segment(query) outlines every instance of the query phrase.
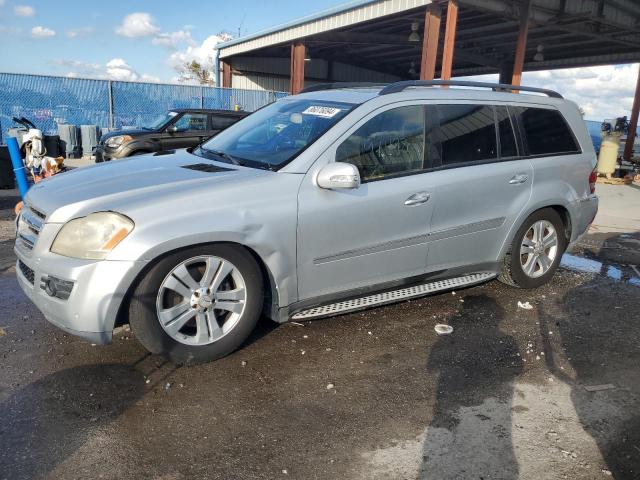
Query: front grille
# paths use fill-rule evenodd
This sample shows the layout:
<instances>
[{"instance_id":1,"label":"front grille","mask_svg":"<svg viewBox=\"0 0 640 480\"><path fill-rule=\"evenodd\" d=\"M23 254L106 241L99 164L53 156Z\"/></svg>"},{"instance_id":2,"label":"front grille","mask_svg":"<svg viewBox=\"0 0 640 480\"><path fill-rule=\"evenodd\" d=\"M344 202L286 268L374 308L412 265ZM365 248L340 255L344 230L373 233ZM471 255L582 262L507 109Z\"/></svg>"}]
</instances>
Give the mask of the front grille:
<instances>
[{"instance_id":1,"label":"front grille","mask_svg":"<svg viewBox=\"0 0 640 480\"><path fill-rule=\"evenodd\" d=\"M31 212L42 220L43 220L46 218L46 214L45 214L39 210L31 206L28 207Z\"/></svg>"},{"instance_id":2,"label":"front grille","mask_svg":"<svg viewBox=\"0 0 640 480\"><path fill-rule=\"evenodd\" d=\"M20 260L18 260L18 266L20 271L25 278L33 285L34 283L34 271L25 264Z\"/></svg>"},{"instance_id":3,"label":"front grille","mask_svg":"<svg viewBox=\"0 0 640 480\"><path fill-rule=\"evenodd\" d=\"M34 248L43 225L46 215L39 210L31 206L27 205L23 209L20 215L18 226L18 238L24 247L30 250Z\"/></svg>"}]
</instances>

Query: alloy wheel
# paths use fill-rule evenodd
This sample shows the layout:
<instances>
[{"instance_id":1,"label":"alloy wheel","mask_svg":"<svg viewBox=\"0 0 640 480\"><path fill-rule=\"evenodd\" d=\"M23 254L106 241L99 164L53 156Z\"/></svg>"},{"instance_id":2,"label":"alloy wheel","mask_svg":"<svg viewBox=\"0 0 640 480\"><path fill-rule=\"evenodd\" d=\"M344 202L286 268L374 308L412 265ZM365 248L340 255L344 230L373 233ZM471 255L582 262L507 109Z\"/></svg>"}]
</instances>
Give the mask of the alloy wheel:
<instances>
[{"instance_id":1,"label":"alloy wheel","mask_svg":"<svg viewBox=\"0 0 640 480\"><path fill-rule=\"evenodd\" d=\"M210 344L222 338L236 326L244 310L247 296L245 280L239 270L228 260L214 256L197 256L184 261L171 270L160 285L156 301L156 313L161 326L169 336L180 343L198 346Z\"/></svg>"},{"instance_id":2,"label":"alloy wheel","mask_svg":"<svg viewBox=\"0 0 640 480\"><path fill-rule=\"evenodd\" d=\"M546 220L538 220L526 232L521 243L520 252L520 261L523 272L530 278L537 278L547 273L551 268L555 260L558 253L558 237L557 232L553 224Z\"/></svg>"}]
</instances>

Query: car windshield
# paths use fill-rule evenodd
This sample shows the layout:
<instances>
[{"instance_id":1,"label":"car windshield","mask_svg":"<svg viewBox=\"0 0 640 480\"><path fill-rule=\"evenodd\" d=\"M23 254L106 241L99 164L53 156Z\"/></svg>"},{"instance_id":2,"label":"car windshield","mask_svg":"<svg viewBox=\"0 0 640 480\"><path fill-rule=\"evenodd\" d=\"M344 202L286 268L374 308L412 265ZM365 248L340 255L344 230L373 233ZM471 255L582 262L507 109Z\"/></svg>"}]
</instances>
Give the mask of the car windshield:
<instances>
[{"instance_id":1,"label":"car windshield","mask_svg":"<svg viewBox=\"0 0 640 480\"><path fill-rule=\"evenodd\" d=\"M152 130L156 130L167 124L167 123L177 115L177 113L172 111L168 112L160 115L148 124L143 126L144 129Z\"/></svg>"},{"instance_id":2,"label":"car windshield","mask_svg":"<svg viewBox=\"0 0 640 480\"><path fill-rule=\"evenodd\" d=\"M211 139L194 153L204 156L210 154L232 163L254 167L276 170L290 161L310 145L348 113L354 106L354 104L312 100L292 99L283 99L259 110L238 122Z\"/></svg>"}]
</instances>

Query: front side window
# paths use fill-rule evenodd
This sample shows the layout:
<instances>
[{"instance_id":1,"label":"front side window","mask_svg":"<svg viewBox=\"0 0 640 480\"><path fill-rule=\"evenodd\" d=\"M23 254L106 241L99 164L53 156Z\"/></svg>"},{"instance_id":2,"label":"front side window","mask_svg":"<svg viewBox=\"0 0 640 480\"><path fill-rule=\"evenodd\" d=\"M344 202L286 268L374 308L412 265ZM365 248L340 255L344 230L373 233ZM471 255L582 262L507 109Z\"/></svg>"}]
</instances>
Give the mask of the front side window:
<instances>
[{"instance_id":1,"label":"front side window","mask_svg":"<svg viewBox=\"0 0 640 480\"><path fill-rule=\"evenodd\" d=\"M428 125L427 134L428 161L435 166L440 165L444 167L459 164L497 159L497 144L494 111L492 106L482 105L444 104L446 105L429 106L427 118Z\"/></svg>"},{"instance_id":2,"label":"front side window","mask_svg":"<svg viewBox=\"0 0 640 480\"><path fill-rule=\"evenodd\" d=\"M530 155L545 155L560 154L579 153L580 151L574 136L559 110L524 107L516 107L516 111L519 115L520 120Z\"/></svg>"},{"instance_id":3,"label":"front side window","mask_svg":"<svg viewBox=\"0 0 640 480\"><path fill-rule=\"evenodd\" d=\"M378 180L395 175L422 170L424 154L424 126L425 112L423 106L403 106L383 112L369 120L345 140L338 148L336 154L336 161L350 163L357 167L360 173L362 181Z\"/></svg>"},{"instance_id":4,"label":"front side window","mask_svg":"<svg viewBox=\"0 0 640 480\"><path fill-rule=\"evenodd\" d=\"M176 121L174 125L178 132L195 131L202 131L206 130L207 126L207 114L186 113Z\"/></svg>"},{"instance_id":5,"label":"front side window","mask_svg":"<svg viewBox=\"0 0 640 480\"><path fill-rule=\"evenodd\" d=\"M226 158L239 164L261 168L278 169L290 161L314 142L356 106L348 103L314 100L304 100L292 98L278 101L251 114L223 131L204 144L198 151L205 155L211 154L219 158Z\"/></svg>"}]
</instances>

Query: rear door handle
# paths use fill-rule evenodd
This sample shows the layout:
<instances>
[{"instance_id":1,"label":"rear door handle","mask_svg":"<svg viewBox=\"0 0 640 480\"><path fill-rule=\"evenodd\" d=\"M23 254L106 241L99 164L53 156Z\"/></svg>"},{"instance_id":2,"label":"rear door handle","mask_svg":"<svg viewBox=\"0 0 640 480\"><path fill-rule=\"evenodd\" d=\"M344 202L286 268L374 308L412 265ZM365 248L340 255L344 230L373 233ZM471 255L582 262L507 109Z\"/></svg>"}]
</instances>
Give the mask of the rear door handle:
<instances>
[{"instance_id":1,"label":"rear door handle","mask_svg":"<svg viewBox=\"0 0 640 480\"><path fill-rule=\"evenodd\" d=\"M426 203L430 198L430 194L426 192L419 192L417 193L412 195L405 200L404 205L408 206L419 205Z\"/></svg>"},{"instance_id":2,"label":"rear door handle","mask_svg":"<svg viewBox=\"0 0 640 480\"><path fill-rule=\"evenodd\" d=\"M518 174L514 176L509 180L509 184L521 184L525 183L528 179L528 175L524 174Z\"/></svg>"}]
</instances>

